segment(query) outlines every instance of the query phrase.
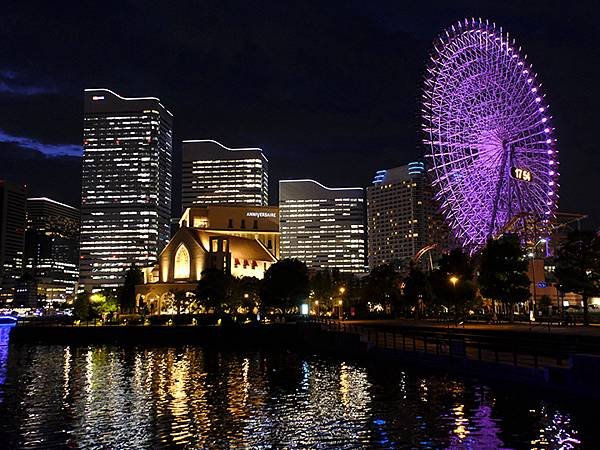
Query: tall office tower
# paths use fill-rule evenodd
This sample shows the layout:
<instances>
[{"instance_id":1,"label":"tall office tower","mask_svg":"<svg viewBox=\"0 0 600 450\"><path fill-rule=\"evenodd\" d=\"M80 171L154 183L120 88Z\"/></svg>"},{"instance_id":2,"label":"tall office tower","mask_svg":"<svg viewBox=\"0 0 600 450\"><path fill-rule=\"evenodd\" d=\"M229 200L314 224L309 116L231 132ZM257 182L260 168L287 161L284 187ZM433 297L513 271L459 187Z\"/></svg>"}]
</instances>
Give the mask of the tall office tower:
<instances>
[{"instance_id":1,"label":"tall office tower","mask_svg":"<svg viewBox=\"0 0 600 450\"><path fill-rule=\"evenodd\" d=\"M22 268L26 214L26 187L4 180L0 180L0 301L12 301L14 287L17 280L22 274Z\"/></svg>"},{"instance_id":2,"label":"tall office tower","mask_svg":"<svg viewBox=\"0 0 600 450\"><path fill-rule=\"evenodd\" d=\"M364 188L328 188L313 180L280 180L279 185L280 229L281 234L280 249L281 258L296 258L305 262L310 269L331 268L343 272L360 273L366 270L366 240Z\"/></svg>"},{"instance_id":3,"label":"tall office tower","mask_svg":"<svg viewBox=\"0 0 600 450\"><path fill-rule=\"evenodd\" d=\"M158 254L166 244L170 236L172 165L172 115L157 98L124 98L107 89L87 89L85 93L84 134L80 251L80 284L85 290L118 287L122 282L124 272L133 264L142 267L154 266Z\"/></svg>"},{"instance_id":4,"label":"tall office tower","mask_svg":"<svg viewBox=\"0 0 600 450\"><path fill-rule=\"evenodd\" d=\"M196 206L219 205L241 205L268 206L268 161L260 148L253 148L230 149L213 140L188 140L183 142L182 149L182 203L183 211L190 207Z\"/></svg>"},{"instance_id":5,"label":"tall office tower","mask_svg":"<svg viewBox=\"0 0 600 450\"><path fill-rule=\"evenodd\" d=\"M447 235L442 217L437 213L437 208L434 202L432 190L423 162L412 162L407 165L377 172L372 185L367 188L368 257L370 270L382 264L406 262L415 257L418 251L431 244L437 244L437 247L422 260L423 266L429 267L434 258L447 246Z\"/></svg>"},{"instance_id":6,"label":"tall office tower","mask_svg":"<svg viewBox=\"0 0 600 450\"><path fill-rule=\"evenodd\" d=\"M29 293L28 298L35 297L39 300L54 301L63 301L74 295L79 273L79 245L80 215L79 210L73 207L48 198L28 198L27 203L27 221L25 239L24 270L31 275L35 292Z\"/></svg>"}]
</instances>

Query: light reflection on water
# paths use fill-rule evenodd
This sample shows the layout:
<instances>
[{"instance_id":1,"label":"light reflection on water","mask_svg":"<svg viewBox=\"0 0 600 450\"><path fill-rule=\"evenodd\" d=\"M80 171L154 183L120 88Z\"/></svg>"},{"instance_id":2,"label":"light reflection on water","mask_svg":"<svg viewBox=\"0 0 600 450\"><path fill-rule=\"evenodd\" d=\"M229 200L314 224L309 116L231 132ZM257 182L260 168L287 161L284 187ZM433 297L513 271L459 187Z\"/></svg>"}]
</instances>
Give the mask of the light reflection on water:
<instances>
[{"instance_id":1,"label":"light reflection on water","mask_svg":"<svg viewBox=\"0 0 600 450\"><path fill-rule=\"evenodd\" d=\"M0 376L5 368L6 381L0 390L0 427L6 448L164 448L169 447L202 448L502 448L577 448L581 446L580 425L573 414L536 398L495 390L483 385L437 375L423 374L394 367L377 368L360 363L286 353L252 352L222 352L191 347L169 348L26 346L12 346L7 356L0 345Z\"/></svg>"}]
</instances>

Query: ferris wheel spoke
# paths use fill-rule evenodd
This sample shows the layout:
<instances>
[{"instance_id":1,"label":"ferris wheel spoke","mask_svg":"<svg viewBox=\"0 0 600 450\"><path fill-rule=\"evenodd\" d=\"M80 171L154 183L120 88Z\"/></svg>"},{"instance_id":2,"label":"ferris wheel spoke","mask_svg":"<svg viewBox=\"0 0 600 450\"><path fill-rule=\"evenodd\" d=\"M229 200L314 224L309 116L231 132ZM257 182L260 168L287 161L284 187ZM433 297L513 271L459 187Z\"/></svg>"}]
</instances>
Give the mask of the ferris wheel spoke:
<instances>
[{"instance_id":1,"label":"ferris wheel spoke","mask_svg":"<svg viewBox=\"0 0 600 450\"><path fill-rule=\"evenodd\" d=\"M524 238L532 232L524 227L532 220L542 219L543 226L548 226L556 205L558 164L556 146L544 98L530 64L518 54L522 50L505 37L499 29L486 23L471 21L451 30L436 46L428 68L423 97L423 130L429 135L424 141L430 148L428 159L431 163L432 182L442 211L456 238L472 252L482 247L489 236L493 236L508 224L515 222ZM531 180L514 179L511 175L511 167L525 168L532 173Z\"/></svg>"}]
</instances>

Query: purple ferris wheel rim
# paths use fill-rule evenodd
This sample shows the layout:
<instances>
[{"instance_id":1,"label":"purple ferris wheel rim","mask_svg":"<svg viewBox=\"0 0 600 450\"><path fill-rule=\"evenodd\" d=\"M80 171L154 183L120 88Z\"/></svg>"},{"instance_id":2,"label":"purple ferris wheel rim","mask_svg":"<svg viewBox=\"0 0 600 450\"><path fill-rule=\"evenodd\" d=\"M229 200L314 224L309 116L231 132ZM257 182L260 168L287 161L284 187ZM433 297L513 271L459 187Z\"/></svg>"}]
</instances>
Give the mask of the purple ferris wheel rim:
<instances>
[{"instance_id":1,"label":"purple ferris wheel rim","mask_svg":"<svg viewBox=\"0 0 600 450\"><path fill-rule=\"evenodd\" d=\"M513 39L499 27L481 19L466 19L447 28L437 39L429 59L422 97L422 124L427 161L437 201L456 242L472 254L480 250L488 240L508 231L517 233L525 243L547 237L556 212L558 197L558 159L557 142L548 105L532 66Z\"/></svg>"}]
</instances>

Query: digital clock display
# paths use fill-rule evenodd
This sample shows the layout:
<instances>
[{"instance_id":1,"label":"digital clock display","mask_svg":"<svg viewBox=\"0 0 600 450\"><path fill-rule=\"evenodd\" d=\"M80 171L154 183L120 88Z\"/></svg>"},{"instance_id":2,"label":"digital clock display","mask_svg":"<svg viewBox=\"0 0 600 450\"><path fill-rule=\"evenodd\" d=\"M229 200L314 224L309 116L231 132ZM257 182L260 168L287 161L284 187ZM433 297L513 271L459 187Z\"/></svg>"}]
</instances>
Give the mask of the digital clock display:
<instances>
[{"instance_id":1,"label":"digital clock display","mask_svg":"<svg viewBox=\"0 0 600 450\"><path fill-rule=\"evenodd\" d=\"M531 171L523 168L513 167L515 166L511 167L510 174L512 178L518 180L522 181L531 182L532 180L532 175Z\"/></svg>"}]
</instances>

